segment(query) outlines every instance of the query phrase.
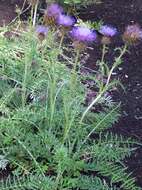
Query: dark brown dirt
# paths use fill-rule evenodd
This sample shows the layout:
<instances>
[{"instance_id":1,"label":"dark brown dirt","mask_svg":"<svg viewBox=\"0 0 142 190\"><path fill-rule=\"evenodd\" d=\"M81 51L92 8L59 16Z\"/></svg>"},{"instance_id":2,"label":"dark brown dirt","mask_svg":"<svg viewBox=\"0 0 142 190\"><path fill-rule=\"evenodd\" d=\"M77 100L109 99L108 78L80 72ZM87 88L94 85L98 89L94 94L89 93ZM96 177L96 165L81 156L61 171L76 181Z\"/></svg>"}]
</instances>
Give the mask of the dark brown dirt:
<instances>
[{"instance_id":1,"label":"dark brown dirt","mask_svg":"<svg viewBox=\"0 0 142 190\"><path fill-rule=\"evenodd\" d=\"M6 25L10 23L16 16L16 8L21 7L22 7L22 5L24 1L25 0L0 0L0 26Z\"/></svg>"},{"instance_id":2,"label":"dark brown dirt","mask_svg":"<svg viewBox=\"0 0 142 190\"><path fill-rule=\"evenodd\" d=\"M8 24L11 20L15 18L16 14L15 11L15 7L13 3L10 2L12 1L4 0L0 0L0 26L5 25L3 24Z\"/></svg>"}]
</instances>

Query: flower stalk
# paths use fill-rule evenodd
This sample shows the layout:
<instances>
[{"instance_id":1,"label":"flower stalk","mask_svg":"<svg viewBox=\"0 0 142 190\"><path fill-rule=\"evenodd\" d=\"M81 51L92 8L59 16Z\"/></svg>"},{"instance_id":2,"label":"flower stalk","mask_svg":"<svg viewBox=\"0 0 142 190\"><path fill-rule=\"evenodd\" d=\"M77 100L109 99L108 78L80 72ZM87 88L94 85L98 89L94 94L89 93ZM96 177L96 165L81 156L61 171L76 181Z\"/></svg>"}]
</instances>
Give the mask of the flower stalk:
<instances>
[{"instance_id":1,"label":"flower stalk","mask_svg":"<svg viewBox=\"0 0 142 190\"><path fill-rule=\"evenodd\" d=\"M35 5L34 10L33 23L33 27L35 27L36 23L37 12L39 1L40 0L37 0L36 4Z\"/></svg>"},{"instance_id":2,"label":"flower stalk","mask_svg":"<svg viewBox=\"0 0 142 190\"><path fill-rule=\"evenodd\" d=\"M107 90L108 90L111 77L114 70L121 62L121 59L123 55L124 55L127 50L127 46L126 43L121 51L120 55L117 57L112 67L109 72L107 79L107 81L103 88L102 89L99 93L98 95L91 103L87 108L82 115L80 122L81 123L82 123L85 117L90 110L100 99Z\"/></svg>"},{"instance_id":3,"label":"flower stalk","mask_svg":"<svg viewBox=\"0 0 142 190\"><path fill-rule=\"evenodd\" d=\"M76 72L77 68L80 54L80 50L78 49L76 52L75 62L74 62L72 71L71 80L71 92L74 92L76 86L77 78L77 70Z\"/></svg>"}]
</instances>

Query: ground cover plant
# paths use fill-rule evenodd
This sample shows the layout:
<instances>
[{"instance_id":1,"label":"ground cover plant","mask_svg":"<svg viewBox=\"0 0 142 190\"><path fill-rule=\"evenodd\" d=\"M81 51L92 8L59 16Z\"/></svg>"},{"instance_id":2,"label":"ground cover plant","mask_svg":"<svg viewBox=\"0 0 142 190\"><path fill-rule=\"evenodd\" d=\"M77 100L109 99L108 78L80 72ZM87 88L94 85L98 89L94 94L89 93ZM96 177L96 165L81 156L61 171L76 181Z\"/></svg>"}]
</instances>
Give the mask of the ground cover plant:
<instances>
[{"instance_id":1,"label":"ground cover plant","mask_svg":"<svg viewBox=\"0 0 142 190\"><path fill-rule=\"evenodd\" d=\"M112 101L109 92L121 83L117 80L112 78L113 71L121 64L124 53L127 51L128 45L133 44L141 37L141 28L137 25L128 26L123 36L124 42L124 46L113 50L118 52L118 56L114 58L114 63L105 63L105 56L109 44L117 32L117 29L110 26L104 25L100 26L96 31L83 24L75 25L77 19L64 14L63 10L58 4L51 4L45 12L43 20L43 25L36 26L36 18L33 14L28 27L23 31L18 32L14 31L12 37L6 39L5 35L8 29L5 27L1 27L0 38L0 63L1 67L0 94L0 106L1 120L0 124L1 164L1 170L10 169L9 177L1 181L1 189L41 189L46 190L50 189L57 190L74 189L87 190L96 189L100 190L121 189L141 189L135 186L135 180L127 173L127 169L123 163L123 159L131 154L134 149L133 147L134 141L124 139L118 136L104 131L113 125L117 120L120 114L119 107L121 106ZM83 53L91 43L98 43L98 35L101 35L100 40L102 44L102 56L96 65L96 70L89 74L83 72L84 67L80 63L82 59ZM69 39L65 45L66 35ZM36 3L33 7L36 13Z\"/></svg>"}]
</instances>

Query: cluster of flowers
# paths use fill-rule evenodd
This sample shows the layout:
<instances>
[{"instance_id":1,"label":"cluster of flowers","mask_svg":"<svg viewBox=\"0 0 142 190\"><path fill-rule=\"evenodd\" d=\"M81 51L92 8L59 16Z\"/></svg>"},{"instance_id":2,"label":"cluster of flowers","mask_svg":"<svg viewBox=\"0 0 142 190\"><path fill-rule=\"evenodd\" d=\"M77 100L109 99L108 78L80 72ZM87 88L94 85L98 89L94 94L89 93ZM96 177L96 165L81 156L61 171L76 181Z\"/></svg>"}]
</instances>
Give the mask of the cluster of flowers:
<instances>
[{"instance_id":1,"label":"cluster of flowers","mask_svg":"<svg viewBox=\"0 0 142 190\"><path fill-rule=\"evenodd\" d=\"M83 26L75 26L77 20L73 17L65 14L62 7L61 7L57 4L53 3L55 4L51 4L46 10L44 16L44 25L41 25L37 27L36 32L40 35L44 36L45 37L47 35L49 28L48 26L54 24L59 27L67 30L70 35L73 39L76 44L85 43L96 41L97 37L97 33L96 31ZM136 25L129 25L126 29L123 35L123 39L125 43L129 43L130 44L134 43L138 40L142 38L142 31L138 24L134 24ZM117 34L117 29L111 26L107 25L102 25L99 30L98 32L102 35L102 43L106 43L106 44L110 43L110 39Z\"/></svg>"}]
</instances>

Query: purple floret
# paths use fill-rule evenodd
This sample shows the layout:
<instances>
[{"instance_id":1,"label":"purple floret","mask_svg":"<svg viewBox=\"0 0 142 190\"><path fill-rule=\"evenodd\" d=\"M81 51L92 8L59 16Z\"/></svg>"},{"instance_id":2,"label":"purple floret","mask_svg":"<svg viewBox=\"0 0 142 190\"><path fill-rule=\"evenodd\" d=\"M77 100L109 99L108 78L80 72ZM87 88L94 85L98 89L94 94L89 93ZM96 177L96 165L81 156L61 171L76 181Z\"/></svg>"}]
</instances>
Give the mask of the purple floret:
<instances>
[{"instance_id":1,"label":"purple floret","mask_svg":"<svg viewBox=\"0 0 142 190\"><path fill-rule=\"evenodd\" d=\"M130 37L133 36L131 37L136 36L139 38L142 38L142 31L140 27L138 27L140 26L136 24L134 25L128 25L126 29L127 36L128 34Z\"/></svg>"},{"instance_id":2,"label":"purple floret","mask_svg":"<svg viewBox=\"0 0 142 190\"><path fill-rule=\"evenodd\" d=\"M60 14L57 21L58 24L66 27L69 27L74 25L76 21L74 17L68 16L69 15Z\"/></svg>"},{"instance_id":3,"label":"purple floret","mask_svg":"<svg viewBox=\"0 0 142 190\"><path fill-rule=\"evenodd\" d=\"M46 36L48 33L48 27L42 26L44 25L39 25L38 27L37 25L36 32L39 34L41 34Z\"/></svg>"},{"instance_id":4,"label":"purple floret","mask_svg":"<svg viewBox=\"0 0 142 190\"><path fill-rule=\"evenodd\" d=\"M142 40L142 30L138 24L132 24L134 25L129 25L127 26L125 31L123 35L123 38L124 42L128 43L130 45L137 43L139 40Z\"/></svg>"},{"instance_id":5,"label":"purple floret","mask_svg":"<svg viewBox=\"0 0 142 190\"><path fill-rule=\"evenodd\" d=\"M117 29L111 26L106 25L102 25L104 26L101 26L99 32L103 35L108 37L112 37L117 33Z\"/></svg>"},{"instance_id":6,"label":"purple floret","mask_svg":"<svg viewBox=\"0 0 142 190\"><path fill-rule=\"evenodd\" d=\"M75 40L83 42L91 42L95 40L96 40L97 37L96 32L93 31L88 28L84 27L74 27L71 32L71 35Z\"/></svg>"},{"instance_id":7,"label":"purple floret","mask_svg":"<svg viewBox=\"0 0 142 190\"><path fill-rule=\"evenodd\" d=\"M55 3L51 4L48 8L47 6L46 14L49 16L55 16L55 17L60 15L63 11L62 6L61 8L58 4Z\"/></svg>"}]
</instances>

